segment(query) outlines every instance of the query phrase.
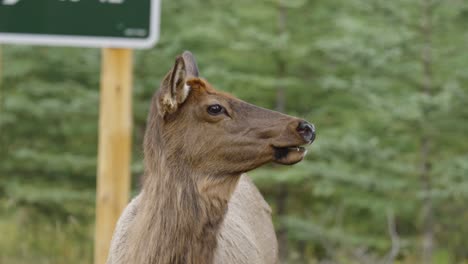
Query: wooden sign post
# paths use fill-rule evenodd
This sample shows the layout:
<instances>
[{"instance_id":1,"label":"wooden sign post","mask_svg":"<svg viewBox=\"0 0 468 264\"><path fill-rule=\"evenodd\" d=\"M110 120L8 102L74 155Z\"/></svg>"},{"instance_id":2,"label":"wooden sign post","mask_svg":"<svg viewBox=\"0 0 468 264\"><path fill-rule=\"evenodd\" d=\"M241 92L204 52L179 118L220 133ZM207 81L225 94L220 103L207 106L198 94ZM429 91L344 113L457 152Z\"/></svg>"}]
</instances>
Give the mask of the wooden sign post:
<instances>
[{"instance_id":1,"label":"wooden sign post","mask_svg":"<svg viewBox=\"0 0 468 264\"><path fill-rule=\"evenodd\" d=\"M132 89L132 51L128 49L103 49L102 56L100 98L99 139L97 183L96 206L95 253L94 264L105 264L112 236L116 222L128 202L130 187L130 162L132 126L132 111L131 107Z\"/></svg>"}]
</instances>

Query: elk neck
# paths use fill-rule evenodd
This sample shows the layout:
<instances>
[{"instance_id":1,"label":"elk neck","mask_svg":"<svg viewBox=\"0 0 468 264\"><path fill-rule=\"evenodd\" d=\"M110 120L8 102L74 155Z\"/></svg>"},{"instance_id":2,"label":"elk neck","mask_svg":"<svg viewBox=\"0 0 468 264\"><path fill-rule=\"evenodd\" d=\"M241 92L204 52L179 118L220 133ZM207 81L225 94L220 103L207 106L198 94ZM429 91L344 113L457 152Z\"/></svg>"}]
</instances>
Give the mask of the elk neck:
<instances>
[{"instance_id":1,"label":"elk neck","mask_svg":"<svg viewBox=\"0 0 468 264\"><path fill-rule=\"evenodd\" d=\"M241 175L198 175L187 161L182 160L175 154L169 154L157 131L153 131L152 137L145 137L145 176L140 207L135 220L135 224L129 238L129 246L134 247L128 255L132 263L152 264L173 263L186 263L190 264L207 263L212 263L217 243L217 235L227 210L228 202ZM152 134L150 126L147 132Z\"/></svg>"}]
</instances>

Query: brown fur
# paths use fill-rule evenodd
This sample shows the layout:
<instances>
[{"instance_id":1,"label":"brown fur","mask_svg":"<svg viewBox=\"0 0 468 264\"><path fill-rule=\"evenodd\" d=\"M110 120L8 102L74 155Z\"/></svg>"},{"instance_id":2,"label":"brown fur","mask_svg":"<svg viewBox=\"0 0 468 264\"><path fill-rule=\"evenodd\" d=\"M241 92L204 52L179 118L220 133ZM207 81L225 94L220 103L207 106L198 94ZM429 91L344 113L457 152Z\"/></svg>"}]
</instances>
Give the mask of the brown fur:
<instances>
[{"instance_id":1,"label":"brown fur","mask_svg":"<svg viewBox=\"0 0 468 264\"><path fill-rule=\"evenodd\" d=\"M145 178L138 206L131 224L125 232L125 245L121 249L122 263L151 264L206 264L212 263L217 245L219 231L228 208L228 203L242 174L271 161L291 164L302 160L300 153L290 153L278 160L273 147L285 147L301 145L306 143L296 131L299 119L248 104L225 93L217 91L203 79L198 78L198 69L190 53L178 57L173 68L165 77L158 92L153 97L144 140L145 168ZM211 115L205 110L211 104L221 104L226 110L225 114ZM185 84L190 87L190 93L184 94Z\"/></svg>"}]
</instances>

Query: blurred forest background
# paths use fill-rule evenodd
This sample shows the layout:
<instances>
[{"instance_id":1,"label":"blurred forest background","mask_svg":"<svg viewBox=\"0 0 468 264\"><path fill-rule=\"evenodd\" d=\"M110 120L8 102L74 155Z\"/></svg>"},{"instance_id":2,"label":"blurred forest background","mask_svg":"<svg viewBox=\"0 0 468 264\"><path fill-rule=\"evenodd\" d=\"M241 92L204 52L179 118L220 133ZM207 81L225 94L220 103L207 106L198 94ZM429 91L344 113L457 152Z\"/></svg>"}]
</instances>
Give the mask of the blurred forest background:
<instances>
[{"instance_id":1,"label":"blurred forest background","mask_svg":"<svg viewBox=\"0 0 468 264\"><path fill-rule=\"evenodd\" d=\"M468 1L462 0L374 0L263 0L257 1L235 0L181 0L162 2L162 38L154 49L135 52L134 111L134 130L132 171L135 195L142 170L142 140L150 98L178 54L187 49L196 55L202 75L217 87L252 103L303 117L317 125L318 137L305 161L292 167L268 166L250 173L272 207L283 263L468 263ZM55 48L3 45L3 81L0 87L0 263L92 263L96 169L100 53L99 49Z\"/></svg>"}]
</instances>

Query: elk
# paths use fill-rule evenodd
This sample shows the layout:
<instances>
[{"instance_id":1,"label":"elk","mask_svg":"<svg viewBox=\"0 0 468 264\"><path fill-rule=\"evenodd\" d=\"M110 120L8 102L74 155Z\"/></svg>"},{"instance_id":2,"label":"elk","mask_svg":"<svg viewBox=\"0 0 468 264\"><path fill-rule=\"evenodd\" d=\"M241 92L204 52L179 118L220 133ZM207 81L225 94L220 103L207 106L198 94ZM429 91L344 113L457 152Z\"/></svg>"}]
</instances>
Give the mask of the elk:
<instances>
[{"instance_id":1,"label":"elk","mask_svg":"<svg viewBox=\"0 0 468 264\"><path fill-rule=\"evenodd\" d=\"M271 210L256 187L245 173L269 162L289 165L301 161L307 152L303 145L312 143L315 138L315 129L313 125L301 119L251 105L223 92L215 90L207 81L199 77L198 67L192 54L187 51L176 58L174 66L165 77L152 99L144 140L144 179L140 194L130 202L117 223L112 241L107 264L202 264L221 263L226 264L277 263L277 242L271 219Z\"/></svg>"}]
</instances>

